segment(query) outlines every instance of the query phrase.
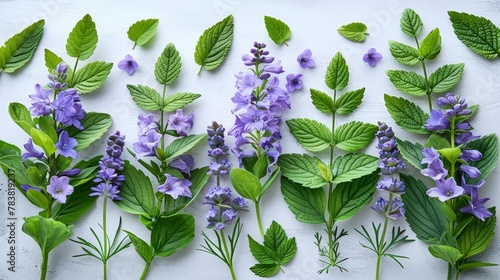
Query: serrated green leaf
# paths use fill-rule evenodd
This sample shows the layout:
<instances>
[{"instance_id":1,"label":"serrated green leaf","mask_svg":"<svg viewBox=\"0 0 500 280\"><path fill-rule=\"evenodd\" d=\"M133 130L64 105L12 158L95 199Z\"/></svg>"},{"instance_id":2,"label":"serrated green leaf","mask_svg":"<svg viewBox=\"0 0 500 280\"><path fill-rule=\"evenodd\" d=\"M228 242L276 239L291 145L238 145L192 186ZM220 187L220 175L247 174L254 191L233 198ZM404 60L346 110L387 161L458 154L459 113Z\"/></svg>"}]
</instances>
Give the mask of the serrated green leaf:
<instances>
[{"instance_id":1,"label":"serrated green leaf","mask_svg":"<svg viewBox=\"0 0 500 280\"><path fill-rule=\"evenodd\" d=\"M488 59L494 59L500 54L500 29L489 20L483 17L476 16L471 14L450 11L448 12L455 33L458 39L474 52Z\"/></svg>"},{"instance_id":2,"label":"serrated green leaf","mask_svg":"<svg viewBox=\"0 0 500 280\"><path fill-rule=\"evenodd\" d=\"M418 96L426 96L426 83L424 77L414 72L399 70L389 70L385 72L393 84L398 90L411 95Z\"/></svg>"},{"instance_id":3,"label":"serrated green leaf","mask_svg":"<svg viewBox=\"0 0 500 280\"><path fill-rule=\"evenodd\" d=\"M2 154L0 154L0 164L4 170L4 172L8 177L8 173L7 169L12 169L15 173L16 179L16 183L21 184L27 183L26 174L26 168L23 163L22 158L20 154L20 151L16 151L15 155L13 150L6 152L2 151ZM6 143L0 140L0 144L4 145Z\"/></svg>"},{"instance_id":4,"label":"serrated green leaf","mask_svg":"<svg viewBox=\"0 0 500 280\"><path fill-rule=\"evenodd\" d=\"M428 248L429 252L435 257L441 259L454 266L463 256L458 249L445 245L430 245Z\"/></svg>"},{"instance_id":5,"label":"serrated green leaf","mask_svg":"<svg viewBox=\"0 0 500 280\"><path fill-rule=\"evenodd\" d=\"M104 83L108 76L113 66L113 63L108 63L101 61L97 61L88 64L74 73L70 86L78 90L82 94L87 94L92 92L100 87Z\"/></svg>"},{"instance_id":6,"label":"serrated green leaf","mask_svg":"<svg viewBox=\"0 0 500 280\"><path fill-rule=\"evenodd\" d=\"M0 47L0 73L2 70L8 73L13 73L30 61L39 43L44 30L45 21L42 19L29 26L19 33L8 39L5 43L3 47Z\"/></svg>"},{"instance_id":7,"label":"serrated green leaf","mask_svg":"<svg viewBox=\"0 0 500 280\"><path fill-rule=\"evenodd\" d=\"M24 222L22 226L22 231L34 239L39 246L41 250L43 255L47 254L61 243L65 241L70 237L72 233L71 228L73 226L68 226L58 221L51 219L47 219L41 216L37 215L35 216L27 217L23 218Z\"/></svg>"},{"instance_id":8,"label":"serrated green leaf","mask_svg":"<svg viewBox=\"0 0 500 280\"><path fill-rule=\"evenodd\" d=\"M340 98L337 99L335 103L335 112L338 114L345 115L353 112L362 102L364 95L365 88L361 88L353 91L350 91L341 95Z\"/></svg>"},{"instance_id":9,"label":"serrated green leaf","mask_svg":"<svg viewBox=\"0 0 500 280\"><path fill-rule=\"evenodd\" d=\"M86 14L75 26L69 35L66 45L67 54L71 57L73 57L83 61L89 58L93 53L97 45L98 39L97 31L96 26L89 14Z\"/></svg>"},{"instance_id":10,"label":"serrated green leaf","mask_svg":"<svg viewBox=\"0 0 500 280\"><path fill-rule=\"evenodd\" d=\"M209 28L205 30L198 40L194 56L195 62L201 66L200 69L204 68L208 70L216 69L225 59L231 47L233 39L233 31L234 27L233 20L233 16L230 15Z\"/></svg>"},{"instance_id":11,"label":"serrated green leaf","mask_svg":"<svg viewBox=\"0 0 500 280\"><path fill-rule=\"evenodd\" d=\"M418 36L421 31L422 31L423 25L421 20L419 16L414 10L408 8L403 11L402 16L400 22L400 27L403 32L407 35L413 37L414 37Z\"/></svg>"},{"instance_id":12,"label":"serrated green leaf","mask_svg":"<svg viewBox=\"0 0 500 280\"><path fill-rule=\"evenodd\" d=\"M429 76L429 87L432 92L441 93L449 92L456 85L461 81L462 75L464 67L464 63L460 63L458 64L450 64L442 66Z\"/></svg>"},{"instance_id":13,"label":"serrated green leaf","mask_svg":"<svg viewBox=\"0 0 500 280\"><path fill-rule=\"evenodd\" d=\"M345 38L352 41L357 42L363 42L368 34L367 31L367 26L364 24L360 22L353 22L346 25L341 26L337 31Z\"/></svg>"},{"instance_id":14,"label":"serrated green leaf","mask_svg":"<svg viewBox=\"0 0 500 280\"><path fill-rule=\"evenodd\" d=\"M418 50L410 46L394 41L390 40L392 41L389 41L389 48L392 55L397 61L403 64L408 65L413 65L417 64L420 60L419 59L419 55Z\"/></svg>"},{"instance_id":15,"label":"serrated green leaf","mask_svg":"<svg viewBox=\"0 0 500 280\"><path fill-rule=\"evenodd\" d=\"M135 22L128 30L127 33L129 39L134 42L134 49L136 45L140 46L147 43L155 34L159 23L159 19L146 19Z\"/></svg>"},{"instance_id":16,"label":"serrated green leaf","mask_svg":"<svg viewBox=\"0 0 500 280\"><path fill-rule=\"evenodd\" d=\"M191 243L194 238L195 224L194 217L190 214L177 214L172 216L160 218L154 223L151 234L151 244L154 250L154 255L164 257L171 255L178 250L187 246Z\"/></svg>"},{"instance_id":17,"label":"serrated green leaf","mask_svg":"<svg viewBox=\"0 0 500 280\"><path fill-rule=\"evenodd\" d=\"M310 93L313 105L321 112L327 114L334 112L334 104L333 100L330 96L323 92L315 89L310 89Z\"/></svg>"},{"instance_id":18,"label":"serrated green leaf","mask_svg":"<svg viewBox=\"0 0 500 280\"><path fill-rule=\"evenodd\" d=\"M317 161L316 163L319 171L324 179L328 182L332 182L333 178L333 175L331 170L329 166L323 162L321 161Z\"/></svg>"},{"instance_id":19,"label":"serrated green leaf","mask_svg":"<svg viewBox=\"0 0 500 280\"><path fill-rule=\"evenodd\" d=\"M30 132L30 136L31 135L33 139L33 143L42 148L46 156L49 157L57 150L54 142L48 135L41 131L35 128L32 128Z\"/></svg>"},{"instance_id":20,"label":"serrated green leaf","mask_svg":"<svg viewBox=\"0 0 500 280\"><path fill-rule=\"evenodd\" d=\"M273 221L271 225L266 231L264 237L264 246L271 249L271 250L275 252L282 243L288 239L284 230L283 229L277 222Z\"/></svg>"},{"instance_id":21,"label":"serrated green leaf","mask_svg":"<svg viewBox=\"0 0 500 280\"><path fill-rule=\"evenodd\" d=\"M254 240L249 234L248 237L250 251L251 253L258 262L262 264L275 264L276 254L275 252L274 252L270 249Z\"/></svg>"},{"instance_id":22,"label":"serrated green leaf","mask_svg":"<svg viewBox=\"0 0 500 280\"><path fill-rule=\"evenodd\" d=\"M258 177L248 171L238 168L232 168L230 172L230 177L231 183L235 190L243 197L251 200L257 203L260 199L260 195L262 188L261 184Z\"/></svg>"},{"instance_id":23,"label":"serrated green leaf","mask_svg":"<svg viewBox=\"0 0 500 280\"><path fill-rule=\"evenodd\" d=\"M154 89L147 86L140 85L134 86L136 85L126 85L129 90L130 94L137 105L142 109L149 111L155 111L161 109L163 106L163 102L162 98L158 92Z\"/></svg>"},{"instance_id":24,"label":"serrated green leaf","mask_svg":"<svg viewBox=\"0 0 500 280\"><path fill-rule=\"evenodd\" d=\"M470 142L467 144L466 149L472 149L477 150L482 153L482 158L478 161L473 161L468 164L479 169L481 173L477 178L470 178L466 181L470 184L477 184L481 179L485 179L496 166L498 161L499 149L498 136L495 134L490 134Z\"/></svg>"},{"instance_id":25,"label":"serrated green leaf","mask_svg":"<svg viewBox=\"0 0 500 280\"><path fill-rule=\"evenodd\" d=\"M352 153L344 156L338 157L335 160L333 166L333 171L334 178L333 183L349 182L353 180L361 177L368 174L372 173L377 167L379 162L379 158L373 156L361 153Z\"/></svg>"},{"instance_id":26,"label":"serrated green leaf","mask_svg":"<svg viewBox=\"0 0 500 280\"><path fill-rule=\"evenodd\" d=\"M317 224L325 223L325 217L326 199L324 191L322 188L318 188L314 189L302 187L300 184L295 183L283 176L281 176L281 190L290 210L294 213L297 220L304 223Z\"/></svg>"},{"instance_id":27,"label":"serrated green leaf","mask_svg":"<svg viewBox=\"0 0 500 280\"><path fill-rule=\"evenodd\" d=\"M432 59L436 57L439 53L440 52L441 38L438 27L436 28L427 35L421 43L418 49L419 54L421 58L426 59Z\"/></svg>"},{"instance_id":28,"label":"serrated green leaf","mask_svg":"<svg viewBox=\"0 0 500 280\"><path fill-rule=\"evenodd\" d=\"M421 152L424 148L424 146L418 142L414 144L408 141L397 138L396 137L396 141L399 149L403 158L415 167L420 170L424 169L426 167L425 166L421 164L421 160L424 158Z\"/></svg>"},{"instance_id":29,"label":"serrated green leaf","mask_svg":"<svg viewBox=\"0 0 500 280\"><path fill-rule=\"evenodd\" d=\"M182 66L180 54L172 43L169 43L164 49L162 53L158 59L155 65L155 69L154 71L156 79L159 83L165 85L169 85L173 83L177 78L180 72L181 66Z\"/></svg>"},{"instance_id":30,"label":"serrated green leaf","mask_svg":"<svg viewBox=\"0 0 500 280\"><path fill-rule=\"evenodd\" d=\"M282 265L290 261L295 255L297 250L297 246L295 237L294 237L285 241L278 247L277 252L277 257L280 261Z\"/></svg>"},{"instance_id":31,"label":"serrated green leaf","mask_svg":"<svg viewBox=\"0 0 500 280\"><path fill-rule=\"evenodd\" d=\"M153 249L149 246L147 242L144 241L132 233L128 231L124 230L124 231L128 236L134 246L135 249L138 254L145 262L149 264L152 260L154 256L153 255Z\"/></svg>"},{"instance_id":32,"label":"serrated green leaf","mask_svg":"<svg viewBox=\"0 0 500 280\"><path fill-rule=\"evenodd\" d=\"M347 85L349 80L349 70L345 60L341 53L337 52L330 62L325 76L325 82L328 87L333 90L340 90L344 89Z\"/></svg>"},{"instance_id":33,"label":"serrated green leaf","mask_svg":"<svg viewBox=\"0 0 500 280\"><path fill-rule=\"evenodd\" d=\"M184 107L200 97L201 97L201 95L196 93L180 92L182 93L177 93L170 95L165 98L164 103L163 111L168 112L173 112Z\"/></svg>"},{"instance_id":34,"label":"serrated green leaf","mask_svg":"<svg viewBox=\"0 0 500 280\"><path fill-rule=\"evenodd\" d=\"M314 120L297 118L286 121L291 133L295 138L300 145L305 149L312 152L318 152L322 151L326 149L330 146L331 142L331 133L330 129L323 124Z\"/></svg>"},{"instance_id":35,"label":"serrated green leaf","mask_svg":"<svg viewBox=\"0 0 500 280\"><path fill-rule=\"evenodd\" d=\"M84 129L80 131L77 127L72 126L67 129L69 136L74 138L77 140L78 144L75 150L80 151L88 147L93 143L101 138L108 130L112 123L112 119L110 115L103 113L91 112L87 112L85 116L81 122Z\"/></svg>"},{"instance_id":36,"label":"serrated green leaf","mask_svg":"<svg viewBox=\"0 0 500 280\"><path fill-rule=\"evenodd\" d=\"M420 134L431 134L423 127L429 117L429 115L422 110L422 109L412 102L403 98L396 97L385 94L384 97L386 107L391 116L400 127L408 131Z\"/></svg>"},{"instance_id":37,"label":"serrated green leaf","mask_svg":"<svg viewBox=\"0 0 500 280\"><path fill-rule=\"evenodd\" d=\"M288 25L282 21L278 19L268 16L264 16L265 27L266 27L269 37L278 45L284 44L287 45L286 40L287 42L290 38L292 33Z\"/></svg>"},{"instance_id":38,"label":"serrated green leaf","mask_svg":"<svg viewBox=\"0 0 500 280\"><path fill-rule=\"evenodd\" d=\"M250 266L250 270L256 275L260 277L269 277L274 275L279 271L280 267L279 265L275 264L257 264L251 267Z\"/></svg>"},{"instance_id":39,"label":"serrated green leaf","mask_svg":"<svg viewBox=\"0 0 500 280\"><path fill-rule=\"evenodd\" d=\"M310 156L306 154L301 155L299 154L284 154L279 157L278 164L282 171L283 176L287 177L287 178L296 183L300 184L305 187L312 188L319 188L323 187L326 183L325 179L322 176L317 167L316 161L320 159Z\"/></svg>"},{"instance_id":40,"label":"serrated green leaf","mask_svg":"<svg viewBox=\"0 0 500 280\"><path fill-rule=\"evenodd\" d=\"M59 63L63 62L63 59L48 49L45 49L44 52L45 64L47 68L49 73L50 73L56 68Z\"/></svg>"},{"instance_id":41,"label":"serrated green leaf","mask_svg":"<svg viewBox=\"0 0 500 280\"><path fill-rule=\"evenodd\" d=\"M463 231L457 240L460 252L464 254L464 258L468 258L484 251L488 247L492 240L495 234L496 219L496 215L495 208L491 208L493 209L489 209L493 214L493 216L482 221L478 219L474 218L467 226Z\"/></svg>"},{"instance_id":42,"label":"serrated green leaf","mask_svg":"<svg viewBox=\"0 0 500 280\"><path fill-rule=\"evenodd\" d=\"M354 122L347 123L340 126L335 130L334 141L336 147L343 150L347 152L355 152L368 146L373 140L378 129L376 125L361 122L357 121L352 121Z\"/></svg>"},{"instance_id":43,"label":"serrated green leaf","mask_svg":"<svg viewBox=\"0 0 500 280\"><path fill-rule=\"evenodd\" d=\"M168 161L185 153L192 149L195 145L199 143L201 140L206 139L206 134L192 134L194 135L190 135L175 140L167 147L166 152L168 156L167 161Z\"/></svg>"},{"instance_id":44,"label":"serrated green leaf","mask_svg":"<svg viewBox=\"0 0 500 280\"><path fill-rule=\"evenodd\" d=\"M15 102L11 102L13 103L10 103L8 108L8 112L12 120L22 129L29 135L31 135L31 128L35 128L35 124L34 124L30 113L26 107L23 104Z\"/></svg>"}]
</instances>

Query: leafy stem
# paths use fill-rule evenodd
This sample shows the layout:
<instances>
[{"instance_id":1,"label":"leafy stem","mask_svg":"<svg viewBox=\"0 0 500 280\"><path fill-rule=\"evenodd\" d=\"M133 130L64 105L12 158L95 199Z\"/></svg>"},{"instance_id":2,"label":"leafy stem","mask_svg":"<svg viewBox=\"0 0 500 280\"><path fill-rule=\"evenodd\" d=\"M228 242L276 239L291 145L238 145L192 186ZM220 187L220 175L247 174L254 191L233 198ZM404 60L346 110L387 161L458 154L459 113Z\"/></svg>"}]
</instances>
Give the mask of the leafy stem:
<instances>
[{"instance_id":1,"label":"leafy stem","mask_svg":"<svg viewBox=\"0 0 500 280\"><path fill-rule=\"evenodd\" d=\"M140 277L140 280L144 280L146 277L149 270L150 264L149 262L146 262L145 266L142 273Z\"/></svg>"},{"instance_id":2,"label":"leafy stem","mask_svg":"<svg viewBox=\"0 0 500 280\"><path fill-rule=\"evenodd\" d=\"M165 98L167 85L165 83L164 85L162 95L162 107L160 110L160 126L162 129L162 135L160 139L160 148L163 150L165 150L165 142L164 137L166 133L166 127L164 127L164 113L163 109L165 105Z\"/></svg>"},{"instance_id":3,"label":"leafy stem","mask_svg":"<svg viewBox=\"0 0 500 280\"><path fill-rule=\"evenodd\" d=\"M220 234L222 235L222 241L224 248L225 253L227 260L229 269L230 269L232 279L235 280L236 280L235 272L234 272L232 260L232 254L230 254L228 248L225 235L223 230L220 230Z\"/></svg>"},{"instance_id":4,"label":"leafy stem","mask_svg":"<svg viewBox=\"0 0 500 280\"><path fill-rule=\"evenodd\" d=\"M79 62L79 58L77 58L74 65L73 69L73 73L69 79L69 81L68 85L71 85L72 87L72 82L75 74L76 72L77 67Z\"/></svg>"},{"instance_id":5,"label":"leafy stem","mask_svg":"<svg viewBox=\"0 0 500 280\"><path fill-rule=\"evenodd\" d=\"M255 201L255 206L257 219L260 233L263 238L264 234L264 230L263 229L261 215L260 210L260 206L259 201Z\"/></svg>"},{"instance_id":6,"label":"leafy stem","mask_svg":"<svg viewBox=\"0 0 500 280\"><path fill-rule=\"evenodd\" d=\"M102 225L103 231L103 274L104 280L108 279L107 278L107 273L108 247L107 228L107 219L106 221L107 214L106 216L107 208L107 200L106 196L103 200L103 227Z\"/></svg>"}]
</instances>

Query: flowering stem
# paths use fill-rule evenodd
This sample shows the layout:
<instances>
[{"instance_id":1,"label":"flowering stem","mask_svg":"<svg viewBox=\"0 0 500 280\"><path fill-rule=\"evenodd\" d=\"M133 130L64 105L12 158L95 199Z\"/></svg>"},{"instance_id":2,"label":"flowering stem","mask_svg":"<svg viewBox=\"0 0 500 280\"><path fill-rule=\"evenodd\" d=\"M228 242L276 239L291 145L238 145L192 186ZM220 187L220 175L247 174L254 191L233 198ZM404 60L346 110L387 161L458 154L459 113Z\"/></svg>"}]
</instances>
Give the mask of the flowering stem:
<instances>
[{"instance_id":1,"label":"flowering stem","mask_svg":"<svg viewBox=\"0 0 500 280\"><path fill-rule=\"evenodd\" d=\"M235 272L234 272L232 260L231 255L229 252L226 240L226 237L223 230L224 229L220 230L220 233L222 237L222 240L226 256L228 266L230 270L231 274L233 280L236 280Z\"/></svg>"},{"instance_id":2,"label":"flowering stem","mask_svg":"<svg viewBox=\"0 0 500 280\"><path fill-rule=\"evenodd\" d=\"M72 87L72 83L75 72L76 74L77 64L78 66L79 59L77 58L75 62L74 68L73 69L73 73L71 77L70 78L68 83L69 87Z\"/></svg>"},{"instance_id":3,"label":"flowering stem","mask_svg":"<svg viewBox=\"0 0 500 280\"><path fill-rule=\"evenodd\" d=\"M46 278L48 263L48 251L47 253L43 251L42 252L42 256L41 273L40 280L45 280Z\"/></svg>"},{"instance_id":4,"label":"flowering stem","mask_svg":"<svg viewBox=\"0 0 500 280\"><path fill-rule=\"evenodd\" d=\"M259 202L257 202L259 201L255 202L255 206L257 218L259 228L261 236L263 237L264 235L264 231L263 229L261 217L260 210Z\"/></svg>"},{"instance_id":5,"label":"flowering stem","mask_svg":"<svg viewBox=\"0 0 500 280\"><path fill-rule=\"evenodd\" d=\"M107 198L108 197L104 196L103 207L103 260L103 274L104 280L108 279L107 278L107 268L108 252L108 248L107 250L108 244L106 224L106 216L107 202Z\"/></svg>"},{"instance_id":6,"label":"flowering stem","mask_svg":"<svg viewBox=\"0 0 500 280\"><path fill-rule=\"evenodd\" d=\"M384 225L382 233L381 238L378 242L378 246L377 250L378 250L377 254L376 273L376 280L380 279L380 268L381 258L384 252L385 246L385 239L387 231L388 224L388 220L389 220L388 216L391 210L390 204L391 206L392 204L393 198L393 194L392 191L389 195L388 203L389 207L388 206L385 215Z\"/></svg>"},{"instance_id":7,"label":"flowering stem","mask_svg":"<svg viewBox=\"0 0 500 280\"><path fill-rule=\"evenodd\" d=\"M141 275L140 280L144 280L148 272L150 265L150 263L146 262L146 264Z\"/></svg>"}]
</instances>

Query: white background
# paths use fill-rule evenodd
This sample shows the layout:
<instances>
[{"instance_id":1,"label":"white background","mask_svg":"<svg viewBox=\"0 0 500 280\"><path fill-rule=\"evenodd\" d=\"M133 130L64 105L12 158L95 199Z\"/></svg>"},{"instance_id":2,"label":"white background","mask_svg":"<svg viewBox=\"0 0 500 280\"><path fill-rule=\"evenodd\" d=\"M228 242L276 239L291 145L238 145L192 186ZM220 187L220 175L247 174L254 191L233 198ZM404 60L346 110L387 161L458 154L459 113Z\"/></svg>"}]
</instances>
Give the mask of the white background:
<instances>
[{"instance_id":1,"label":"white background","mask_svg":"<svg viewBox=\"0 0 500 280\"><path fill-rule=\"evenodd\" d=\"M28 137L9 119L7 105L14 101L29 105L28 95L34 92L33 85L48 83L42 50L47 47L73 65L74 60L66 55L65 48L67 36L77 22L88 12L97 25L99 43L90 61L102 60L115 63L108 80L97 92L82 97L85 110L110 113L115 118L110 132L118 129L127 136L127 147L131 147L137 136L136 118L141 111L130 98L126 84L144 84L160 89L154 78L154 64L165 46L172 41L181 54L183 66L179 78L167 91L171 93L185 91L199 93L203 96L185 109L195 113L194 133L204 133L206 126L214 119L229 128L234 120L230 112L232 105L230 99L235 91L233 74L246 69L239 58L250 50L254 41L266 42L271 55L281 61L287 73L303 73L304 89L291 95L292 110L284 114L284 119L305 117L328 121L313 108L309 96L309 88L329 91L324 82L326 67L336 52L340 51L346 59L350 70L349 90L366 87L364 102L353 115L338 119L341 123L358 120L375 123L379 119L396 126L384 107L383 93L404 96L392 86L384 72L390 69L410 69L421 72L420 68L405 68L391 57L388 47L389 39L413 45L413 41L399 30L399 19L404 8L413 8L421 17L425 27L420 38L438 26L442 37L442 50L438 58L426 65L431 73L443 64L466 62L462 80L452 93L465 95L470 104L480 103L481 109L472 122L477 134L499 133L498 112L500 105L500 59L489 61L471 52L455 37L447 14L449 10L472 13L491 19L499 27L500 3L496 0L462 1L413 1L385 0L381 1L273 0L155 1L57 1L16 1L0 0L0 41L3 42L36 20L43 18L46 22L44 34L32 61L15 74L0 73L0 139L22 147ZM318 275L319 264L313 235L323 227L298 222L285 203L278 184L274 184L262 201L263 221L265 228L275 219L282 224L289 236L297 237L298 250L295 258L274 279L374 279L375 255L360 246L360 237L353 229L373 222L382 222L382 218L367 207L351 220L337 224L349 230L349 235L341 240L341 254L350 259L344 263L349 272L330 271L329 275ZM147 279L229 279L229 272L224 264L214 257L196 250L202 242L200 231L205 229L204 215L207 209L201 195L187 210L196 217L196 237L190 246L167 258L155 258ZM0 279L38 279L41 260L38 245L20 230L21 217L37 214L38 210L17 193L17 264L15 273L6 271L7 237L5 210L6 204L6 176L0 176L1 197L0 202ZM197 40L204 30L230 14L234 16L234 41L226 60L217 70L196 75L199 66L194 63L193 54ZM404 260L405 270L386 258L382 265L382 279L446 279L446 263L431 257L424 242L418 241L398 247L394 252L408 255L410 260ZM93 258L71 258L82 251L77 244L68 241L53 250L49 262L48 279L102 279L102 264ZM245 227L235 256L235 269L239 279L256 279L249 269L255 262L248 249L247 233L260 240L253 207L241 216ZM110 259L108 279L138 279L145 264L132 247ZM158 18L160 22L157 34L147 46L134 49L125 32L133 22L147 18ZM290 26L293 34L288 47L275 45L268 37L263 20L265 14L281 19ZM115 228L119 216L123 217L123 227L148 241L148 232L136 217L120 211L113 203L108 209L109 229ZM353 43L341 37L335 29L354 20L368 24L370 34L364 43ZM75 225L73 235L91 239L89 227L96 229L101 221L102 201L98 200L96 206ZM481 191L481 195L491 197L488 206L500 206L500 173L495 168ZM500 268L494 267L463 273L461 279L500 279ZM132 78L115 66L127 54L131 54L141 66ZM495 237L489 249L477 257L483 261L500 263L500 239ZM295 58L306 48L312 49L316 69L301 70ZM373 46L385 57L374 69L362 62L362 55ZM283 151L304 153L283 125ZM206 155L207 144L203 142L193 152L199 166L209 164ZM79 156L84 159L103 153L103 142L92 146ZM403 139L415 140L415 136L395 127L396 134ZM426 100L405 96L426 108ZM376 155L373 142L366 152ZM409 228L402 219L394 224ZM416 238L410 230L409 237Z\"/></svg>"}]
</instances>

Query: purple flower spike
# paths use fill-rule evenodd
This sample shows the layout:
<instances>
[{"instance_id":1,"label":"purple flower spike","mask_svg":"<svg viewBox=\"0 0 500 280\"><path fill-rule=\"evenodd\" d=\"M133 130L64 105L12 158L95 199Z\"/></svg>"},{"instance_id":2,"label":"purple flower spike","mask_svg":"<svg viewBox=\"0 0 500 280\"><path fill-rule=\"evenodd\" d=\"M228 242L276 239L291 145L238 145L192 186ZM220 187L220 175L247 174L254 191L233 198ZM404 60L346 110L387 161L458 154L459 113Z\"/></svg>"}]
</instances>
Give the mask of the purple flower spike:
<instances>
[{"instance_id":1,"label":"purple flower spike","mask_svg":"<svg viewBox=\"0 0 500 280\"><path fill-rule=\"evenodd\" d=\"M138 67L138 65L131 55L126 55L126 57L118 63L118 68L125 71L130 75L134 75L133 74L136 70Z\"/></svg>"},{"instance_id":2,"label":"purple flower spike","mask_svg":"<svg viewBox=\"0 0 500 280\"><path fill-rule=\"evenodd\" d=\"M297 61L298 61L301 68L303 69L310 68L314 68L315 66L315 61L311 58L312 54L312 53L310 49L306 49L297 57Z\"/></svg>"},{"instance_id":3,"label":"purple flower spike","mask_svg":"<svg viewBox=\"0 0 500 280\"><path fill-rule=\"evenodd\" d=\"M427 195L431 197L437 197L440 201L444 202L452 198L457 197L463 194L464 193L464 189L456 184L455 180L452 178L448 178L446 181L443 179L436 181L436 187L432 188L427 191Z\"/></svg>"},{"instance_id":4,"label":"purple flower spike","mask_svg":"<svg viewBox=\"0 0 500 280\"><path fill-rule=\"evenodd\" d=\"M62 131L60 135L59 134L59 139L57 143L55 145L61 155L75 159L79 156L74 148L78 145L78 143L75 138L70 138L67 132L68 131Z\"/></svg>"},{"instance_id":5,"label":"purple flower spike","mask_svg":"<svg viewBox=\"0 0 500 280\"><path fill-rule=\"evenodd\" d=\"M34 157L35 158L40 159L43 157L44 153L36 150L34 146L31 138L29 138L28 143L24 144L24 148L25 148L27 152L22 155L22 160L24 161L28 158Z\"/></svg>"},{"instance_id":6,"label":"purple flower spike","mask_svg":"<svg viewBox=\"0 0 500 280\"><path fill-rule=\"evenodd\" d=\"M72 194L74 190L73 186L69 185L69 178L65 176L59 177L55 176L51 176L50 183L48 187L47 185L47 192L52 195L53 198L57 200L57 202L62 203L60 204L66 203L66 200L67 196Z\"/></svg>"},{"instance_id":7,"label":"purple flower spike","mask_svg":"<svg viewBox=\"0 0 500 280\"><path fill-rule=\"evenodd\" d=\"M370 48L367 53L366 52L363 56L363 61L365 62L372 67L375 67L378 62L383 58L381 54L377 52L375 48Z\"/></svg>"},{"instance_id":8,"label":"purple flower spike","mask_svg":"<svg viewBox=\"0 0 500 280\"><path fill-rule=\"evenodd\" d=\"M460 208L460 212L465 213L469 213L473 215L479 219L483 221L487 218L491 217L493 214L483 205L491 198L477 198L477 194L476 193L472 193L471 198L471 200L467 206Z\"/></svg>"},{"instance_id":9,"label":"purple flower spike","mask_svg":"<svg viewBox=\"0 0 500 280\"><path fill-rule=\"evenodd\" d=\"M175 199L176 199L180 196L191 197L192 195L190 188L189 188L192 184L189 180L185 179L180 179L169 174L165 174L166 178L165 183L163 184L158 187L158 191L162 193L167 194L171 196Z\"/></svg>"},{"instance_id":10,"label":"purple flower spike","mask_svg":"<svg viewBox=\"0 0 500 280\"><path fill-rule=\"evenodd\" d=\"M303 75L299 73L299 74L296 75L292 74L288 74L286 77L287 82L286 87L287 89L290 93L296 90L302 89L303 85L303 83L301 79Z\"/></svg>"}]
</instances>

